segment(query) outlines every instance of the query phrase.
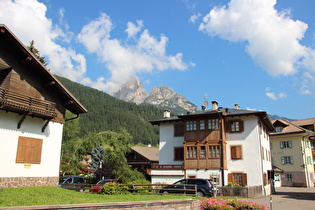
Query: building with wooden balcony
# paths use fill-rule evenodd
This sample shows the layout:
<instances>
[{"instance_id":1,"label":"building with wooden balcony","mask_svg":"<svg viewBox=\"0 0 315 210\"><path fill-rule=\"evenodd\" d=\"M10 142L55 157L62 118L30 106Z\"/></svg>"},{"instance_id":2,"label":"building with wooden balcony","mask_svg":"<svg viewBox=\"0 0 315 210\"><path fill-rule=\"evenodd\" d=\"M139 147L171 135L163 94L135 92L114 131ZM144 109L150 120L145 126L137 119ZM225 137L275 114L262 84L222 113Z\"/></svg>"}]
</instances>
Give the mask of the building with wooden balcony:
<instances>
[{"instance_id":1,"label":"building with wooden balcony","mask_svg":"<svg viewBox=\"0 0 315 210\"><path fill-rule=\"evenodd\" d=\"M41 186L57 186L59 179L60 156L63 126L66 120L65 115L66 109L78 116L88 112L79 102L54 76L21 42L9 29L7 26L0 24L0 125L1 145L0 152L1 156L0 163L1 167L0 174L0 187Z\"/></svg>"},{"instance_id":2,"label":"building with wooden balcony","mask_svg":"<svg viewBox=\"0 0 315 210\"><path fill-rule=\"evenodd\" d=\"M219 186L228 186L226 185L241 186L258 187L261 193L265 195L270 193L270 187L267 180L267 172L272 169L269 136L269 132L273 131L273 126L265 111L242 110L237 104L232 108L225 108L219 107L217 101L212 101L212 108L208 111L204 105L202 111L193 113L171 117L168 109L164 113L164 118L159 120L151 121L151 124L160 126L159 164L152 165L151 175L153 183L165 183L170 184L182 178L202 178L211 179Z\"/></svg>"},{"instance_id":3,"label":"building with wooden balcony","mask_svg":"<svg viewBox=\"0 0 315 210\"><path fill-rule=\"evenodd\" d=\"M315 118L290 121L283 119L279 119L272 121L275 128L274 132L270 134L272 155L272 161L273 167L281 170L275 173L275 185L278 186L313 187L315 182L314 167L315 153L314 155L315 141Z\"/></svg>"}]
</instances>

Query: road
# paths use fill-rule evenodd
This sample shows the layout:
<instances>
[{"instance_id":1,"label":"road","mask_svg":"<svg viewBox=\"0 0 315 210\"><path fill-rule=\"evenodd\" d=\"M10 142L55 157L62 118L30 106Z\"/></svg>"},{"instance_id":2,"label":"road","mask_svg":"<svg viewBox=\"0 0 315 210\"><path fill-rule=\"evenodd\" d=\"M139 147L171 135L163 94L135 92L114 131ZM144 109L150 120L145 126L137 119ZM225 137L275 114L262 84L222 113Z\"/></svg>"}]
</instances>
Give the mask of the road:
<instances>
[{"instance_id":1,"label":"road","mask_svg":"<svg viewBox=\"0 0 315 210\"><path fill-rule=\"evenodd\" d=\"M250 199L251 201L271 207L270 209L275 210L309 210L315 210L315 188L310 188L288 187L278 187L280 188L276 188L276 194L269 196L265 197L261 197L253 199Z\"/></svg>"}]
</instances>

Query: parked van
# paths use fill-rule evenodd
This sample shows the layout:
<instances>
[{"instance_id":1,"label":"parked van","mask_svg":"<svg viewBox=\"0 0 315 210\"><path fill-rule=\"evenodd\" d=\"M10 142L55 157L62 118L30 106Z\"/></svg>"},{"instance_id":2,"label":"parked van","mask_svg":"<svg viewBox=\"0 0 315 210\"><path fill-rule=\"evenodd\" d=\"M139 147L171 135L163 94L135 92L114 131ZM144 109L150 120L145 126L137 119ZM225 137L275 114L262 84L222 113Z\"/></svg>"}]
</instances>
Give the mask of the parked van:
<instances>
[{"instance_id":1,"label":"parked van","mask_svg":"<svg viewBox=\"0 0 315 210\"><path fill-rule=\"evenodd\" d=\"M86 186L85 183L86 183L84 178L82 176L68 175L67 175L60 178L60 182L59 187L65 188L68 189L75 190L81 192L83 192L84 191Z\"/></svg>"}]
</instances>

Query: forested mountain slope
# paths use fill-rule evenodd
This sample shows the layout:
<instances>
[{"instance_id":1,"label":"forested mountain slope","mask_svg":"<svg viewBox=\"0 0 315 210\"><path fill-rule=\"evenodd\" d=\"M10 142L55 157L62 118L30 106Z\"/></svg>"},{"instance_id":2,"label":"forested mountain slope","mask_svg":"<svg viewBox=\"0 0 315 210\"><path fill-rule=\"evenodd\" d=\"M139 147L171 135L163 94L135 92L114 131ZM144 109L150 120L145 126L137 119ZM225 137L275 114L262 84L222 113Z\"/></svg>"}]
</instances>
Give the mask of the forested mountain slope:
<instances>
[{"instance_id":1,"label":"forested mountain slope","mask_svg":"<svg viewBox=\"0 0 315 210\"><path fill-rule=\"evenodd\" d=\"M163 114L163 110L150 105L137 105L134 103L129 103L115 98L106 93L71 81L65 78L56 75L57 79L75 96L88 111L88 113L84 114L79 117L80 126L81 130L80 134L82 137L85 133L92 132L99 132L111 130L112 131L117 131L121 128L125 128L133 137L134 143L152 144L154 145L158 143L159 139L158 133L160 128L152 126L148 121L162 118Z\"/></svg>"}]
</instances>

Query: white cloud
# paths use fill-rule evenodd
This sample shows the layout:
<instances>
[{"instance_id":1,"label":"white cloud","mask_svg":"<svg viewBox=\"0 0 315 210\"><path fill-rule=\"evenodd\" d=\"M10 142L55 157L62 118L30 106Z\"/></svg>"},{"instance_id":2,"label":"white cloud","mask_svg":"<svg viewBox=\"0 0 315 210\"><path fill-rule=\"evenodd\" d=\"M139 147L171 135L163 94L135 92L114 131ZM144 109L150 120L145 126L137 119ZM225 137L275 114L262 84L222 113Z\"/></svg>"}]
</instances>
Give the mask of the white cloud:
<instances>
[{"instance_id":1,"label":"white cloud","mask_svg":"<svg viewBox=\"0 0 315 210\"><path fill-rule=\"evenodd\" d=\"M139 20L137 20L137 25L133 24L135 23L129 22L127 24L127 29L125 31L128 35L128 37L132 37L134 36L140 31L143 26L143 21Z\"/></svg>"},{"instance_id":2,"label":"white cloud","mask_svg":"<svg viewBox=\"0 0 315 210\"><path fill-rule=\"evenodd\" d=\"M314 62L315 62L314 50L307 48L299 43L308 27L306 24L298 20L294 20L289 17L290 10L279 12L274 8L277 0L231 0L227 6L215 7L203 18L203 23L199 26L199 30L207 33L211 36L219 36L223 39L230 41L247 43L246 49L253 60L271 75L275 76L280 75L291 75L297 72L298 68L302 66L315 72Z\"/></svg>"},{"instance_id":3,"label":"white cloud","mask_svg":"<svg viewBox=\"0 0 315 210\"><path fill-rule=\"evenodd\" d=\"M273 100L276 100L287 97L288 96L284 93L279 93L278 95L272 92L266 92L266 96Z\"/></svg>"},{"instance_id":4,"label":"white cloud","mask_svg":"<svg viewBox=\"0 0 315 210\"><path fill-rule=\"evenodd\" d=\"M195 23L201 15L202 14L198 13L194 15L193 15L189 18L189 22Z\"/></svg>"},{"instance_id":5,"label":"white cloud","mask_svg":"<svg viewBox=\"0 0 315 210\"><path fill-rule=\"evenodd\" d=\"M35 0L17 0L13 1L9 0L1 0L0 9L0 22L6 24L21 41L27 46L31 40L35 40L35 47L40 49L40 54L45 57L49 64L48 66L54 74L64 76L75 81L79 81L83 78L86 71L86 61L84 56L75 52L75 51L70 48L63 47L55 42L56 39L67 40L67 33L57 26L53 26L52 21L46 17L46 13L47 9L45 5ZM59 14L63 16L63 11Z\"/></svg>"},{"instance_id":6,"label":"white cloud","mask_svg":"<svg viewBox=\"0 0 315 210\"><path fill-rule=\"evenodd\" d=\"M96 53L98 56L104 63L111 74L111 78L107 80L100 80L93 86L106 91L111 92L115 91L120 85L128 81L130 77L142 72L151 72L154 70L161 70L171 69L184 70L188 67L182 60L182 54L180 53L173 56L171 55L166 55L166 46L168 42L168 38L162 34L159 40L149 34L149 30L144 30L137 38L136 34L139 33L142 27L142 21L137 21L137 26L128 22L126 31L129 37L132 35L137 44L130 45L126 42L122 43L118 40L110 37L110 33L113 28L112 22L109 16L103 13L102 13L98 19L92 21L83 27L81 32L78 36L79 41L87 48L90 53Z\"/></svg>"},{"instance_id":7,"label":"white cloud","mask_svg":"<svg viewBox=\"0 0 315 210\"><path fill-rule=\"evenodd\" d=\"M310 95L314 93L315 93L315 86L314 88L315 80L315 76L308 72L305 72L302 77L300 88L300 93L304 95Z\"/></svg>"}]
</instances>

